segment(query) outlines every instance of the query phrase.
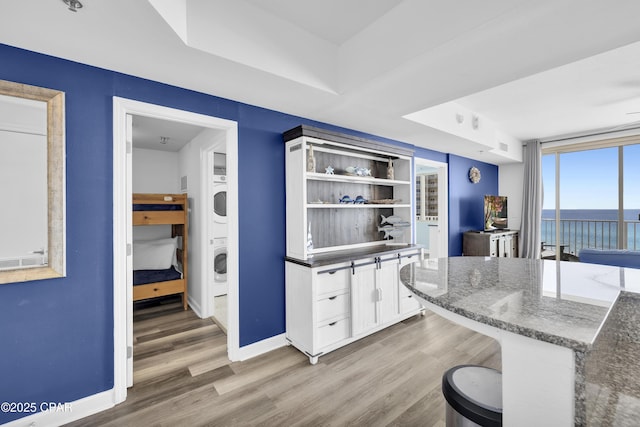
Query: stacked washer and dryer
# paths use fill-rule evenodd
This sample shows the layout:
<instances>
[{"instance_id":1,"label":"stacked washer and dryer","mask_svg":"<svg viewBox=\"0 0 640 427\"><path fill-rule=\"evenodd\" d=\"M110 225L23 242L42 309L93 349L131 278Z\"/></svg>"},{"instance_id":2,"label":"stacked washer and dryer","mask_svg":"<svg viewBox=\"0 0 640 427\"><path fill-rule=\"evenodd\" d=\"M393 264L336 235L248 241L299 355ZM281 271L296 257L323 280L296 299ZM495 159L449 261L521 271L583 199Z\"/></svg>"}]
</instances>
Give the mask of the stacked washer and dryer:
<instances>
[{"instance_id":1,"label":"stacked washer and dryer","mask_svg":"<svg viewBox=\"0 0 640 427\"><path fill-rule=\"evenodd\" d=\"M213 236L214 260L214 296L227 295L227 239L228 235L227 218L227 208L226 155L222 153L214 153L214 177L213 190L214 194L213 199L214 203Z\"/></svg>"}]
</instances>

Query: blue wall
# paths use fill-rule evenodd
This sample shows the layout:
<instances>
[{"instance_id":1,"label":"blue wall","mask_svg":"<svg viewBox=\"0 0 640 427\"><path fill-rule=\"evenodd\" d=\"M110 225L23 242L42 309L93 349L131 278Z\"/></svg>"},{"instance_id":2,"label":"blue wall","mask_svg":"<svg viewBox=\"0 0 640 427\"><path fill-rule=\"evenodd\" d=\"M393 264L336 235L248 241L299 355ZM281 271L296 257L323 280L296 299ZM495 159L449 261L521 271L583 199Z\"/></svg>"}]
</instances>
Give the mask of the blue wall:
<instances>
[{"instance_id":1,"label":"blue wall","mask_svg":"<svg viewBox=\"0 0 640 427\"><path fill-rule=\"evenodd\" d=\"M462 233L471 230L484 230L484 195L496 195L498 190L498 171L497 166L449 154L449 256L462 255ZM468 177L469 169L473 166L477 167L481 174L481 181L475 184L470 181Z\"/></svg>"},{"instance_id":2,"label":"blue wall","mask_svg":"<svg viewBox=\"0 0 640 427\"><path fill-rule=\"evenodd\" d=\"M19 49L0 44L0 79L63 90L66 94L66 116L67 278L0 285L0 401L31 402L68 402L113 388L112 159L112 95L237 121L239 125L239 231L240 346L244 346L284 332L285 179L283 132L301 124L308 124L402 146L406 144L228 100ZM450 253L460 254L460 244L454 245L460 231L482 226L482 210L475 215L481 194L497 192L497 167L418 148L418 156L449 163L451 193L450 222ZM482 169L483 183L474 186L465 178L471 163ZM29 414L0 413L0 424Z\"/></svg>"}]
</instances>

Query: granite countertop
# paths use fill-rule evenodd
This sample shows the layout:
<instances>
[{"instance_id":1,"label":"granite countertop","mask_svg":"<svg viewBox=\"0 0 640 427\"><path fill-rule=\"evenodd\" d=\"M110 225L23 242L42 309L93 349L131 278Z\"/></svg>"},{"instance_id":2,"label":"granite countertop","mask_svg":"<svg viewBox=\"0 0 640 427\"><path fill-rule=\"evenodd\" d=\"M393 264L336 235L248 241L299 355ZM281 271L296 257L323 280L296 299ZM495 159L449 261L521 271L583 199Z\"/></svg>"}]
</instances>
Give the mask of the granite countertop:
<instances>
[{"instance_id":1,"label":"granite countertop","mask_svg":"<svg viewBox=\"0 0 640 427\"><path fill-rule=\"evenodd\" d=\"M585 358L584 380L585 414L586 425L595 426L636 426L640 417L640 326L640 294L627 292L622 292L596 340L592 350L588 352Z\"/></svg>"},{"instance_id":2,"label":"granite countertop","mask_svg":"<svg viewBox=\"0 0 640 427\"><path fill-rule=\"evenodd\" d=\"M640 412L640 270L592 264L511 258L455 257L435 260L422 260L403 267L400 273L402 283L425 300L457 314L494 327L573 349L576 355L576 425L637 425Z\"/></svg>"},{"instance_id":3,"label":"granite countertop","mask_svg":"<svg viewBox=\"0 0 640 427\"><path fill-rule=\"evenodd\" d=\"M374 256L380 256L398 253L399 251L414 250L417 254L424 246L415 244L383 244L362 248L338 251L334 251L322 254L316 254L306 260L287 256L284 260L305 266L310 268L353 261Z\"/></svg>"}]
</instances>

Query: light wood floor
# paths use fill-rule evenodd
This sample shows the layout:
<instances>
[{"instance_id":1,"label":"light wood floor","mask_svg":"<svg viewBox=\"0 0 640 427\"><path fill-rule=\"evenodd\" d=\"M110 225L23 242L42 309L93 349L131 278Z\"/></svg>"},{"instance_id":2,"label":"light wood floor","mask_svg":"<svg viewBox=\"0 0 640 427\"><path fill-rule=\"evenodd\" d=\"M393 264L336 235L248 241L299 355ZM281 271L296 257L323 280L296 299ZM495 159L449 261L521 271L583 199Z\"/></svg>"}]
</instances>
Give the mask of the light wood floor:
<instances>
[{"instance_id":1,"label":"light wood floor","mask_svg":"<svg viewBox=\"0 0 640 427\"><path fill-rule=\"evenodd\" d=\"M317 365L310 365L307 357L292 347L285 347L247 361L230 363L226 357L226 337L211 319L199 319L191 310L184 312L177 303L157 308L148 308L136 311L134 325L134 387L129 390L127 400L114 408L70 424L76 426L421 426L444 426L445 402L441 392L441 374L450 367L468 363L500 368L501 362L498 342L451 323L431 313L415 317L321 357Z\"/></svg>"}]
</instances>

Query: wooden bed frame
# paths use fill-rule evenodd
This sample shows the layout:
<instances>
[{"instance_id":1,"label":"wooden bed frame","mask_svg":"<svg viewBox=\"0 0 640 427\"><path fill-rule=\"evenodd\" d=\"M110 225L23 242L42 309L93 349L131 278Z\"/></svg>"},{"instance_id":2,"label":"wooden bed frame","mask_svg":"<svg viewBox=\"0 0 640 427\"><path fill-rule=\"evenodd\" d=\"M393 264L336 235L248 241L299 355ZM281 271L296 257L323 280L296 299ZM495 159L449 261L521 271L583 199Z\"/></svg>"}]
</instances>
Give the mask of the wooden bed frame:
<instances>
[{"instance_id":1,"label":"wooden bed frame","mask_svg":"<svg viewBox=\"0 0 640 427\"><path fill-rule=\"evenodd\" d=\"M184 311L188 309L187 292L188 264L187 260L188 236L188 215L187 194L155 194L133 193L132 198L133 204L174 205L182 205L182 210L174 210L132 211L133 226L148 225L171 225L171 237L182 236L182 248L177 248L177 259L182 267L182 279L150 283L133 286L133 300L135 301L162 296L182 293Z\"/></svg>"}]
</instances>

